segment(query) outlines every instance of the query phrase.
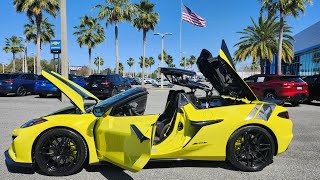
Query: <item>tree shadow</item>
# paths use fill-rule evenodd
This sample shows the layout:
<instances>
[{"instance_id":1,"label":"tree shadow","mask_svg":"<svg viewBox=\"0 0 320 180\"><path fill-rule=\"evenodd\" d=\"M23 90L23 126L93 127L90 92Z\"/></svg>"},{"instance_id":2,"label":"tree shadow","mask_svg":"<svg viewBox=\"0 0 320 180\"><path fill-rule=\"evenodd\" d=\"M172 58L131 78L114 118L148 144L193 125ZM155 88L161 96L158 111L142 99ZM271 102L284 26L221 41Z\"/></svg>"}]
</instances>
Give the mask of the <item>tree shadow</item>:
<instances>
[{"instance_id":1,"label":"tree shadow","mask_svg":"<svg viewBox=\"0 0 320 180\"><path fill-rule=\"evenodd\" d=\"M132 180L133 178L129 175L121 168L109 163L103 163L103 165L89 165L84 168L87 172L100 172L106 179L115 180Z\"/></svg>"}]
</instances>

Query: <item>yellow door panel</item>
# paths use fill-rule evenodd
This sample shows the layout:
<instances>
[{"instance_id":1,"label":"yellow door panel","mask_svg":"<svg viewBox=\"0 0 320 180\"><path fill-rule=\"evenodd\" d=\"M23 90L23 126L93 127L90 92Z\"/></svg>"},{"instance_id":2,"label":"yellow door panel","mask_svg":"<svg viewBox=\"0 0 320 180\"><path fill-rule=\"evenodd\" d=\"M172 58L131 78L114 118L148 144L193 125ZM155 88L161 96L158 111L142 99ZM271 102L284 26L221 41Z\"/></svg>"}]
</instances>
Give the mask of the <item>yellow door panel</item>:
<instances>
[{"instance_id":1,"label":"yellow door panel","mask_svg":"<svg viewBox=\"0 0 320 180\"><path fill-rule=\"evenodd\" d=\"M159 115L147 115L145 116L129 116L119 117L107 116L98 120L95 129L95 137L98 157L101 160L110 162L125 169L136 172L142 169L146 164L149 160L151 155L152 141L152 136L155 129L153 125L156 121Z\"/></svg>"}]
</instances>

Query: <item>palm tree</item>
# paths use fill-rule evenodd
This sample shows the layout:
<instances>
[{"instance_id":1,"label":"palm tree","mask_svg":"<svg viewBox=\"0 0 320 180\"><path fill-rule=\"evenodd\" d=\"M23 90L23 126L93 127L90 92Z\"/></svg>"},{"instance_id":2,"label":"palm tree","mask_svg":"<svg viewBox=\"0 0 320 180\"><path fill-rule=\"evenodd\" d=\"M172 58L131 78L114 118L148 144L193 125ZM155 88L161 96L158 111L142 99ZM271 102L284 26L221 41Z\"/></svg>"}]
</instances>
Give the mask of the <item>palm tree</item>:
<instances>
[{"instance_id":1,"label":"palm tree","mask_svg":"<svg viewBox=\"0 0 320 180\"><path fill-rule=\"evenodd\" d=\"M151 71L151 69L155 62L153 57L149 57L148 60L148 64L150 68L150 74L152 74Z\"/></svg>"},{"instance_id":2,"label":"palm tree","mask_svg":"<svg viewBox=\"0 0 320 180\"><path fill-rule=\"evenodd\" d=\"M196 62L196 57L193 55L192 54L188 60L188 64L190 64L191 68L192 71L193 69L193 64L197 63Z\"/></svg>"},{"instance_id":3,"label":"palm tree","mask_svg":"<svg viewBox=\"0 0 320 180\"><path fill-rule=\"evenodd\" d=\"M40 49L42 49L42 44L49 43L54 36L55 38L55 33L53 28L55 25L48 22L48 18L44 18L41 23L40 30ZM29 42L33 42L35 44L37 44L37 29L35 21L33 18L30 18L30 23L24 25L24 33L26 36L26 38Z\"/></svg>"},{"instance_id":4,"label":"palm tree","mask_svg":"<svg viewBox=\"0 0 320 180\"><path fill-rule=\"evenodd\" d=\"M277 74L282 74L281 69L281 63L283 48L287 48L283 42L285 37L284 35L285 31L285 25L286 25L284 20L285 16L292 16L296 18L301 14L299 13L304 13L304 11L306 7L306 3L312 4L312 0L262 0L258 0L262 3L261 10L267 10L270 14L275 15L278 11L280 15L280 21L278 33L278 41L277 62L277 67L278 71Z\"/></svg>"},{"instance_id":5,"label":"palm tree","mask_svg":"<svg viewBox=\"0 0 320 180\"><path fill-rule=\"evenodd\" d=\"M142 75L144 78L145 55L146 53L146 35L149 30L150 30L154 31L155 27L159 20L159 14L154 12L154 8L155 4L151 3L150 4L148 0L141 0L139 4L135 4L135 6L137 9L137 15L135 19L133 20L133 24L139 31L142 30L143 30L143 54L142 71ZM142 86L144 85L144 81L142 81Z\"/></svg>"},{"instance_id":6,"label":"palm tree","mask_svg":"<svg viewBox=\"0 0 320 180\"><path fill-rule=\"evenodd\" d=\"M168 67L175 68L176 66L176 65L172 63L168 65Z\"/></svg>"},{"instance_id":7,"label":"palm tree","mask_svg":"<svg viewBox=\"0 0 320 180\"><path fill-rule=\"evenodd\" d=\"M15 59L16 59L15 57L16 53L23 52L24 50L24 46L22 44L22 39L21 39L16 36L13 36L9 38L4 38L6 39L5 46L3 49L6 53L11 52L13 56L13 61L12 59L13 65L13 71L14 73L16 69L15 64Z\"/></svg>"},{"instance_id":8,"label":"palm tree","mask_svg":"<svg viewBox=\"0 0 320 180\"><path fill-rule=\"evenodd\" d=\"M173 57L171 55L167 55L167 59L166 57L165 62L168 66L169 68L170 66L169 65L173 63Z\"/></svg>"},{"instance_id":9,"label":"palm tree","mask_svg":"<svg viewBox=\"0 0 320 180\"><path fill-rule=\"evenodd\" d=\"M80 20L81 24L78 26L73 27L77 30L77 31L73 33L74 35L78 36L77 41L81 47L84 45L88 47L89 61L89 65L90 71L89 76L91 73L91 57L92 49L96 47L95 46L101 43L105 40L104 28L96 21L99 21L95 18L94 18L87 16L83 16L85 17L81 17Z\"/></svg>"},{"instance_id":10,"label":"palm tree","mask_svg":"<svg viewBox=\"0 0 320 180\"><path fill-rule=\"evenodd\" d=\"M98 56L99 57L94 58L94 63L98 68L98 73L100 73L100 67L104 65L104 61L102 57Z\"/></svg>"},{"instance_id":11,"label":"palm tree","mask_svg":"<svg viewBox=\"0 0 320 180\"><path fill-rule=\"evenodd\" d=\"M139 63L141 69L143 67L143 63L144 57L142 56L139 57ZM146 67L146 69L149 65L149 59L147 58L145 58L145 62L144 67Z\"/></svg>"},{"instance_id":12,"label":"palm tree","mask_svg":"<svg viewBox=\"0 0 320 180\"><path fill-rule=\"evenodd\" d=\"M239 46L238 47L234 54L235 58L239 61L243 61L250 57L251 57L254 63L260 62L261 74L263 74L266 60L272 61L273 56L277 50L277 34L280 26L279 22L276 21L277 17L271 16L264 17L260 16L257 23L251 18L253 26L249 26L239 33L243 35L240 40L235 46ZM285 31L283 43L282 59L290 63L294 56L293 51L293 47L292 43L294 39L289 35L291 27L286 26L285 24L284 33Z\"/></svg>"},{"instance_id":13,"label":"palm tree","mask_svg":"<svg viewBox=\"0 0 320 180\"><path fill-rule=\"evenodd\" d=\"M37 73L40 74L41 72L41 66L40 62L41 58L41 51L40 47L41 37L41 25L43 17L43 13L45 12L55 17L57 16L57 12L59 11L60 0L15 0L13 1L16 11L19 12L26 12L27 16L30 18L34 17L37 31L36 29L37 55Z\"/></svg>"},{"instance_id":14,"label":"palm tree","mask_svg":"<svg viewBox=\"0 0 320 180\"><path fill-rule=\"evenodd\" d=\"M168 56L167 52L164 50L163 51L163 58L165 62ZM161 61L161 52L158 56L159 61Z\"/></svg>"},{"instance_id":15,"label":"palm tree","mask_svg":"<svg viewBox=\"0 0 320 180\"><path fill-rule=\"evenodd\" d=\"M189 64L189 63L186 57L184 56L183 56L180 63L180 67L182 65L184 68L185 70L186 68Z\"/></svg>"},{"instance_id":16,"label":"palm tree","mask_svg":"<svg viewBox=\"0 0 320 180\"><path fill-rule=\"evenodd\" d=\"M94 8L98 8L101 10L98 14L98 18L101 19L106 19L107 24L113 24L114 22L115 30L115 34L116 64L116 72L118 75L119 71L119 63L118 42L118 23L126 21L132 21L132 17L135 15L135 11L134 6L130 4L128 0L106 0L107 4L107 5L100 4L95 6Z\"/></svg>"},{"instance_id":17,"label":"palm tree","mask_svg":"<svg viewBox=\"0 0 320 180\"><path fill-rule=\"evenodd\" d=\"M122 74L123 74L124 68L123 64L120 62L119 65L119 73Z\"/></svg>"},{"instance_id":18,"label":"palm tree","mask_svg":"<svg viewBox=\"0 0 320 180\"><path fill-rule=\"evenodd\" d=\"M134 64L134 59L130 57L127 61L127 63L129 67L130 70L129 70L131 73L131 68Z\"/></svg>"}]
</instances>

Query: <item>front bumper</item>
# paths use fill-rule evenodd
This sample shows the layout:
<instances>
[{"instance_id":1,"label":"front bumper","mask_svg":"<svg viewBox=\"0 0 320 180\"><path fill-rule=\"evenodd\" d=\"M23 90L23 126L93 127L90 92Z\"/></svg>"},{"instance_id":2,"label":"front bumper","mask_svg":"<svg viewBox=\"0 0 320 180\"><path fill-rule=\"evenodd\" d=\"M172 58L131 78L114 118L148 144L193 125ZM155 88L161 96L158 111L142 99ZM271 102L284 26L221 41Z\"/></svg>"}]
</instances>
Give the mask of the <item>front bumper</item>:
<instances>
[{"instance_id":1,"label":"front bumper","mask_svg":"<svg viewBox=\"0 0 320 180\"><path fill-rule=\"evenodd\" d=\"M8 150L4 152L5 157L5 161L7 165L7 166L16 167L31 168L33 167L33 164L31 163L19 163L14 161L11 157Z\"/></svg>"}]
</instances>

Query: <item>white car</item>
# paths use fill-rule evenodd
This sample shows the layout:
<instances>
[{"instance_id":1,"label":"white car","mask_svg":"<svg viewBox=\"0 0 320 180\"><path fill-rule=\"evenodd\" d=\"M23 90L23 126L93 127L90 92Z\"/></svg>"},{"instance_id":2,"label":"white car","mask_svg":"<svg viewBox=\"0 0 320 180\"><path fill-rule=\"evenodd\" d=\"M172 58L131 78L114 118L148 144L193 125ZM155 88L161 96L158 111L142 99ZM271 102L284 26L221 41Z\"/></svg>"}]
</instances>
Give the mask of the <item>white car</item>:
<instances>
[{"instance_id":1,"label":"white car","mask_svg":"<svg viewBox=\"0 0 320 180\"><path fill-rule=\"evenodd\" d=\"M172 88L173 86L174 85L170 83L167 79L163 79L163 86L168 86L166 87ZM156 87L162 86L161 85L161 79L154 81L155 82L151 84Z\"/></svg>"}]
</instances>

